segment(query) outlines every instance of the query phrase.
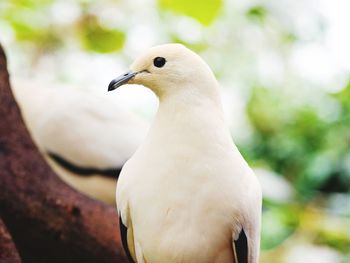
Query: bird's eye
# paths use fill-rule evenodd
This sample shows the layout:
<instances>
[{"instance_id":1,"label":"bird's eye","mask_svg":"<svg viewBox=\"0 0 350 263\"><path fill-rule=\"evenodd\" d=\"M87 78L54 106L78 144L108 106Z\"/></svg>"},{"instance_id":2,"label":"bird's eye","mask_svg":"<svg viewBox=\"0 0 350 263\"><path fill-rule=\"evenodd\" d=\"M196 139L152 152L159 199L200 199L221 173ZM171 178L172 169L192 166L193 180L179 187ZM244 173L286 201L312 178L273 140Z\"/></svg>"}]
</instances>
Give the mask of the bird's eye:
<instances>
[{"instance_id":1,"label":"bird's eye","mask_svg":"<svg viewBox=\"0 0 350 263\"><path fill-rule=\"evenodd\" d=\"M166 59L162 57L157 57L155 58L154 58L153 62L154 66L158 67L159 68L163 67L165 65L166 61Z\"/></svg>"}]
</instances>

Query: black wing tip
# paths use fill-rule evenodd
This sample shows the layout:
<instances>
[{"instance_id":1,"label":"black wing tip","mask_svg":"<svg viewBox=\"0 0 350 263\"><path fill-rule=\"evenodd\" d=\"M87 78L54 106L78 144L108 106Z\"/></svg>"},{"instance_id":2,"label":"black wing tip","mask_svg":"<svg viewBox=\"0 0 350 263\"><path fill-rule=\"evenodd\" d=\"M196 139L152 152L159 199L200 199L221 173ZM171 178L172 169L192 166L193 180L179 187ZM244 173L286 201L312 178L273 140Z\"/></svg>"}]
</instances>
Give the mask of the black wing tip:
<instances>
[{"instance_id":1,"label":"black wing tip","mask_svg":"<svg viewBox=\"0 0 350 263\"><path fill-rule=\"evenodd\" d=\"M243 227L242 229L237 240L234 241L235 246L235 250L238 262L239 263L248 263L248 242L247 237L245 233Z\"/></svg>"},{"instance_id":2,"label":"black wing tip","mask_svg":"<svg viewBox=\"0 0 350 263\"><path fill-rule=\"evenodd\" d=\"M47 152L48 156L53 160L59 165L65 169L77 175L84 176L89 176L97 174L105 177L114 178L118 178L119 174L120 174L121 168L111 168L101 169L89 167L81 167L65 159L61 156L52 152L48 151Z\"/></svg>"},{"instance_id":3,"label":"black wing tip","mask_svg":"<svg viewBox=\"0 0 350 263\"><path fill-rule=\"evenodd\" d=\"M132 257L128 246L127 237L127 227L124 225L122 221L121 216L119 216L120 233L123 247L126 255L128 259L129 263L135 263Z\"/></svg>"}]
</instances>

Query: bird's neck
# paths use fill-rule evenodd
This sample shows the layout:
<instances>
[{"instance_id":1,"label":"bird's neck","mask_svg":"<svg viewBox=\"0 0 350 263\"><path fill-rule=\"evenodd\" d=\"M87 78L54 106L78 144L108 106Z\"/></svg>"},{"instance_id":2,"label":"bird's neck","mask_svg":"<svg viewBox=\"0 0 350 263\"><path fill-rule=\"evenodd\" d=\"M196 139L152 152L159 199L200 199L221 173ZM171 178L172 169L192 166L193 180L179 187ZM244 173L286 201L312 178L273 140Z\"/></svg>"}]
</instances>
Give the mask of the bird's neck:
<instances>
[{"instance_id":1,"label":"bird's neck","mask_svg":"<svg viewBox=\"0 0 350 263\"><path fill-rule=\"evenodd\" d=\"M228 145L232 144L231 137L224 120L220 96L218 90L213 90L211 94L204 94L189 88L177 92L160 98L159 108L149 134L150 139L159 141L164 140L164 142L171 140L180 144L198 142L198 144L210 141L217 143Z\"/></svg>"}]
</instances>

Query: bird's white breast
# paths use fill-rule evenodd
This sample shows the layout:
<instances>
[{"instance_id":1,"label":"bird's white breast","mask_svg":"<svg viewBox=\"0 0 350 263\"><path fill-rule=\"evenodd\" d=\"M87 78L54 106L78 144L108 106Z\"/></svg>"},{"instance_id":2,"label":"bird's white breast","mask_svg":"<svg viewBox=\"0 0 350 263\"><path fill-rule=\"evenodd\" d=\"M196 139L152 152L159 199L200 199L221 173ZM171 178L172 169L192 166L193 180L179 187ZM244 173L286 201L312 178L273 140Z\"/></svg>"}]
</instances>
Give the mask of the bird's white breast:
<instances>
[{"instance_id":1,"label":"bird's white breast","mask_svg":"<svg viewBox=\"0 0 350 263\"><path fill-rule=\"evenodd\" d=\"M135 243L139 244L147 260L151 262L224 262L233 261L232 250L232 236L238 233L241 229L244 218L249 216L247 200L259 200L260 192L255 190L259 188L255 177L233 143L221 117L220 111L210 105L193 105L189 108L180 107L176 105L161 105L154 123L145 142L125 165L118 181L117 190L118 210L122 212L123 221L133 226Z\"/></svg>"}]
</instances>

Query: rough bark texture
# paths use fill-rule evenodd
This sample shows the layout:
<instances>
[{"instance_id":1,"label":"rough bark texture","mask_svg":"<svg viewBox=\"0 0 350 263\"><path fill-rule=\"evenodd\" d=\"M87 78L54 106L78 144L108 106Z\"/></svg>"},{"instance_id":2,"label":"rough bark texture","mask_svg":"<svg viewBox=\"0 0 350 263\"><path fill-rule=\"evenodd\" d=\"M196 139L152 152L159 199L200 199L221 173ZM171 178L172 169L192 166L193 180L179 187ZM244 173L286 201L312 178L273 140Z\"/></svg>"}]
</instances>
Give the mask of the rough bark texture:
<instances>
[{"instance_id":1,"label":"rough bark texture","mask_svg":"<svg viewBox=\"0 0 350 263\"><path fill-rule=\"evenodd\" d=\"M15 263L21 263L21 260L12 239L2 220L0 218L0 262Z\"/></svg>"},{"instance_id":2,"label":"rough bark texture","mask_svg":"<svg viewBox=\"0 0 350 263\"><path fill-rule=\"evenodd\" d=\"M0 45L0 214L13 238L22 259L26 263L72 263L82 262L86 263L93 262L105 263L126 262L119 235L118 217L115 208L91 199L75 191L60 180L48 166L33 143L21 117L20 112L11 91L4 53Z\"/></svg>"}]
</instances>

